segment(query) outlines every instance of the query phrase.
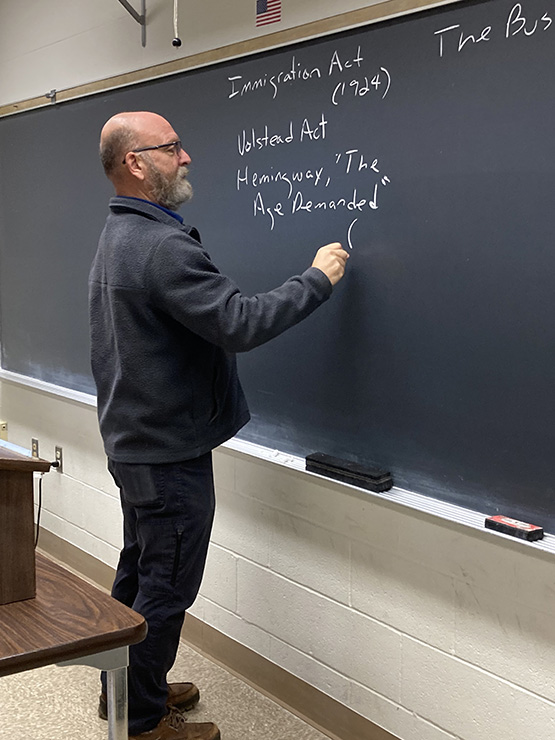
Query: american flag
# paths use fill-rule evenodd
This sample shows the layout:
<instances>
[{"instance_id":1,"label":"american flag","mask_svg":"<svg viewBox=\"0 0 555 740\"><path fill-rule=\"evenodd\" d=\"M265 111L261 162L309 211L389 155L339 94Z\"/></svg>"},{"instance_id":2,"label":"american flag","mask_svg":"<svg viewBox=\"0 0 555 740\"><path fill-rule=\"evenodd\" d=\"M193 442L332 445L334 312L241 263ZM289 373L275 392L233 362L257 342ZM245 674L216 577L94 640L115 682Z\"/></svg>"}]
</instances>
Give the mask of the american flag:
<instances>
[{"instance_id":1,"label":"american flag","mask_svg":"<svg viewBox=\"0 0 555 740\"><path fill-rule=\"evenodd\" d=\"M256 5L256 27L261 26L281 21L281 0L257 0Z\"/></svg>"}]
</instances>

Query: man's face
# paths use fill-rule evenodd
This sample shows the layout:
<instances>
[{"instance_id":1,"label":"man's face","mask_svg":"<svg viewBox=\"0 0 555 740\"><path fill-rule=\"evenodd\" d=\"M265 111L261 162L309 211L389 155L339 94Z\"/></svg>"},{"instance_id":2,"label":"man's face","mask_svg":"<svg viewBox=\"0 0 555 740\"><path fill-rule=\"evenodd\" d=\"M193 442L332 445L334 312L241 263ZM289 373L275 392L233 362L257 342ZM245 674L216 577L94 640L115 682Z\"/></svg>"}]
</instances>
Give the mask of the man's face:
<instances>
[{"instance_id":1,"label":"man's face","mask_svg":"<svg viewBox=\"0 0 555 740\"><path fill-rule=\"evenodd\" d=\"M155 157L145 152L144 157L147 170L147 182L153 201L171 210L176 210L192 197L193 191L191 184L187 179L188 169L185 164L178 165L174 168L160 167L155 160ZM172 154L173 158L177 161L179 155ZM160 155L167 154L164 150L160 150Z\"/></svg>"},{"instance_id":2,"label":"man's face","mask_svg":"<svg viewBox=\"0 0 555 740\"><path fill-rule=\"evenodd\" d=\"M192 197L193 189L187 178L188 170L187 166L191 160L179 143L174 146L167 147L141 152L139 156L143 158L146 171L145 183L153 201L171 210L175 210ZM150 128L148 135L148 141L145 141L144 146L157 146L172 142L179 142L179 137L168 122L159 116Z\"/></svg>"}]
</instances>

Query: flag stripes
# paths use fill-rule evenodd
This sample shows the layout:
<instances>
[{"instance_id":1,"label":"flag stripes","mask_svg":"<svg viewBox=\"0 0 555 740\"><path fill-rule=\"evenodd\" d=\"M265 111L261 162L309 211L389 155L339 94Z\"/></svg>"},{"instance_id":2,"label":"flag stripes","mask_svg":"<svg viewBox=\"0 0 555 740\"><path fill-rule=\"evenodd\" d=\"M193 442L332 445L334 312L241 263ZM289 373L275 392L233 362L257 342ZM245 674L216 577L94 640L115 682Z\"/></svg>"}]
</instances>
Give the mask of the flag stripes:
<instances>
[{"instance_id":1,"label":"flag stripes","mask_svg":"<svg viewBox=\"0 0 555 740\"><path fill-rule=\"evenodd\" d=\"M281 21L281 0L257 0L256 7L256 27L261 26Z\"/></svg>"}]
</instances>

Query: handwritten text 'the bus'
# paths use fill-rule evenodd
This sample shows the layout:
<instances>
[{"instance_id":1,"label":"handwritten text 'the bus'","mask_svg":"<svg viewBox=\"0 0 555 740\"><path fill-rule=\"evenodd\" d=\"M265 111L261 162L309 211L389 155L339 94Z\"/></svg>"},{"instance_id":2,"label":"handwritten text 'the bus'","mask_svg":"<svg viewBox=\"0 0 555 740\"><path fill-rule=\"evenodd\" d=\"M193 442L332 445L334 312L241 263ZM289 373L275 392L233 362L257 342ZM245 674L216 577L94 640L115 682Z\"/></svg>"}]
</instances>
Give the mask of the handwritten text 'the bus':
<instances>
[{"instance_id":1,"label":"handwritten text 'the bus'","mask_svg":"<svg viewBox=\"0 0 555 740\"><path fill-rule=\"evenodd\" d=\"M433 32L438 38L440 58L451 52L460 53L477 45L489 42L495 35L495 28L491 25L487 25L481 28L462 28L461 24L454 24ZM510 39L517 36L531 37L546 31L553 26L553 18L545 11L542 15L536 14L530 14L523 9L522 3L516 3L512 8L505 22L503 31L506 39Z\"/></svg>"}]
</instances>

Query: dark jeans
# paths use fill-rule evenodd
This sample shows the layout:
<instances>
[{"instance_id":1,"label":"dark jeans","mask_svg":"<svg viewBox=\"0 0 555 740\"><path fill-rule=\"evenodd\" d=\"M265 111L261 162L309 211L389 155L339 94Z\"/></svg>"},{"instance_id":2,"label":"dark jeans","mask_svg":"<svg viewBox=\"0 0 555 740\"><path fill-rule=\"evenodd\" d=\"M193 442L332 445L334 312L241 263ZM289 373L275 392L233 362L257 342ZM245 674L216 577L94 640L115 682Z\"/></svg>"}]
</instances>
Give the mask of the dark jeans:
<instances>
[{"instance_id":1,"label":"dark jeans","mask_svg":"<svg viewBox=\"0 0 555 740\"><path fill-rule=\"evenodd\" d=\"M135 735L149 730L156 726L165 713L168 688L166 677L175 660L186 609L191 606L199 590L204 569L214 513L215 502L211 452L199 458L172 464L131 464L109 461L108 467L119 488L124 520L124 545L120 555L112 596L144 616L148 624L148 635L142 643L130 646L129 685L129 733ZM106 691L106 678L102 675L103 686Z\"/></svg>"}]
</instances>

